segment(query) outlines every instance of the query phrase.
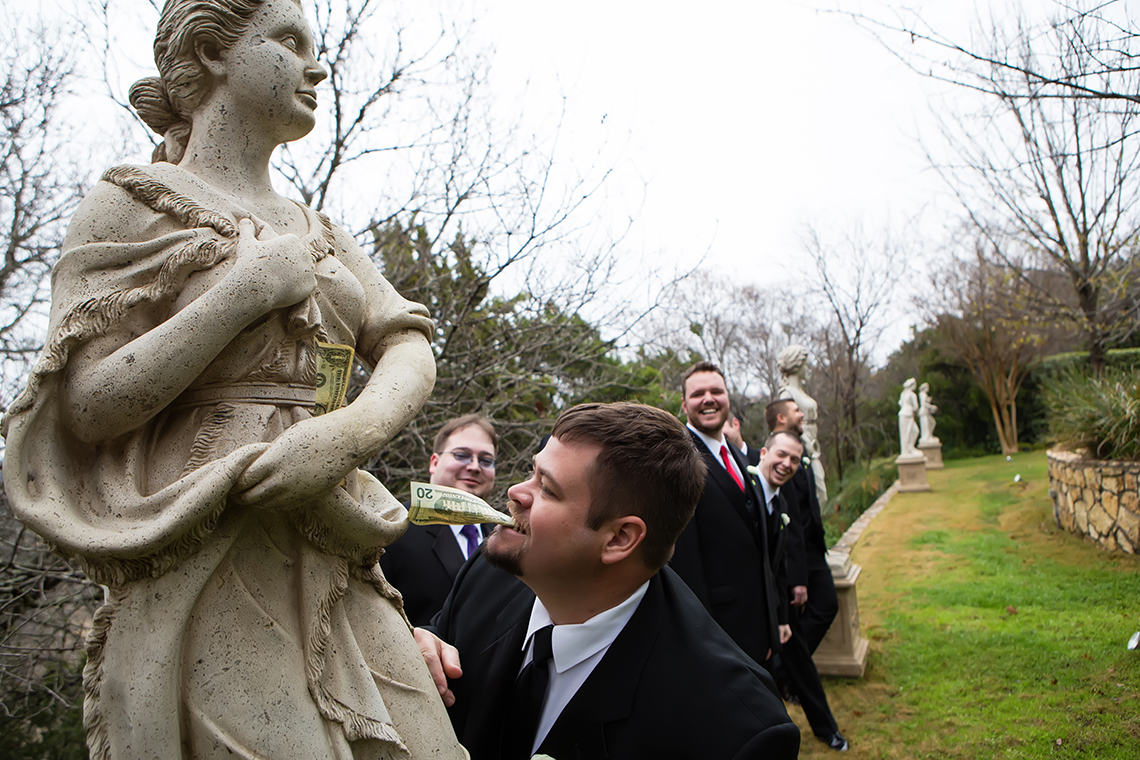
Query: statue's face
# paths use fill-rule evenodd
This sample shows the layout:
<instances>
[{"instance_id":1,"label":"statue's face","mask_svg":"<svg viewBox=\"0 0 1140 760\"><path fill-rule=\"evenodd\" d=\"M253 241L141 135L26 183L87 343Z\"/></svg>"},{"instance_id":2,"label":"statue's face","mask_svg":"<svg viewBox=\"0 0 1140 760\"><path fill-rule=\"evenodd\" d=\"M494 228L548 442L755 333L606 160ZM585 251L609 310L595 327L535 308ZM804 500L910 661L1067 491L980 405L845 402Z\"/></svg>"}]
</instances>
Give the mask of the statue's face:
<instances>
[{"instance_id":1,"label":"statue's face","mask_svg":"<svg viewBox=\"0 0 1140 760\"><path fill-rule=\"evenodd\" d=\"M304 137L314 127L317 102L316 85L328 76L315 57L313 36L298 4L292 0L267 0L257 10L245 31L232 48L217 53L217 65L221 72L216 78L217 95L224 98L226 108L245 115L244 124L258 124L280 143Z\"/></svg>"}]
</instances>

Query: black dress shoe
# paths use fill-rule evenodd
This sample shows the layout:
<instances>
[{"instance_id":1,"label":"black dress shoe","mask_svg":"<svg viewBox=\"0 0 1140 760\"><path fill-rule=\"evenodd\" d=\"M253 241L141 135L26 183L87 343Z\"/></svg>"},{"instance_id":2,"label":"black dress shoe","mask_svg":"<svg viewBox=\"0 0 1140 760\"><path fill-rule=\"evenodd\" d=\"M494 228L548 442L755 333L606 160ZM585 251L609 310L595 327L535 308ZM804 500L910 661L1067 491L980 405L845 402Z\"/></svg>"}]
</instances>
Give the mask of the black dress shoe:
<instances>
[{"instance_id":1,"label":"black dress shoe","mask_svg":"<svg viewBox=\"0 0 1140 760\"><path fill-rule=\"evenodd\" d=\"M848 751L849 745L847 741L839 731L837 731L828 736L819 736L818 738L829 746L829 748L838 751Z\"/></svg>"}]
</instances>

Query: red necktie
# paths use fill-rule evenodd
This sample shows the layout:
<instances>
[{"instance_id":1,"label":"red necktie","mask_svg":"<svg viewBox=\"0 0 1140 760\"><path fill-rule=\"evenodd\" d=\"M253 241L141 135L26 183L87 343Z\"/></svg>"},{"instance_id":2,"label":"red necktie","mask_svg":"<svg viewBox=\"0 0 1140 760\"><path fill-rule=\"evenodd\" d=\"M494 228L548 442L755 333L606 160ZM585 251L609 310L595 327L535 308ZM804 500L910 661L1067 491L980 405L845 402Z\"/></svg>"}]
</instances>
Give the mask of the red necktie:
<instances>
[{"instance_id":1,"label":"red necktie","mask_svg":"<svg viewBox=\"0 0 1140 760\"><path fill-rule=\"evenodd\" d=\"M720 451L723 462L728 472L741 490L744 491L744 484L740 477L732 466L729 459L729 454L726 446L722 445Z\"/></svg>"}]
</instances>

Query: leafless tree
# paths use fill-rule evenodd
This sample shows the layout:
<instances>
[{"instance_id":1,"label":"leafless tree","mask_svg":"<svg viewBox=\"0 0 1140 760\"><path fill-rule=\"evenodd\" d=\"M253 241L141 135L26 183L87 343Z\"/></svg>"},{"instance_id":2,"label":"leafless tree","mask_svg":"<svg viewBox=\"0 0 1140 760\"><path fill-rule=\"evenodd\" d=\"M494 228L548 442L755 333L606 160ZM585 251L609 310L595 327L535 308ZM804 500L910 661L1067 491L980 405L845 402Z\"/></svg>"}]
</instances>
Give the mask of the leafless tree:
<instances>
[{"instance_id":1,"label":"leafless tree","mask_svg":"<svg viewBox=\"0 0 1140 760\"><path fill-rule=\"evenodd\" d=\"M864 456L863 429L859 417L860 390L868 374L870 357L891 318L890 311L897 284L907 276L908 262L916 253L887 230L871 236L857 224L848 231L827 236L817 227L808 227L803 238L803 245L815 266L816 278L804 297L814 301L827 316L819 319L820 326L815 335L817 364L813 374L818 387L825 380L827 389L822 395L820 421L822 439L829 430L837 478L841 478L845 463L856 461Z\"/></svg>"},{"instance_id":2,"label":"leafless tree","mask_svg":"<svg viewBox=\"0 0 1140 760\"><path fill-rule=\"evenodd\" d=\"M677 283L670 289L654 322L652 345L680 353L691 352L713 361L724 370L731 397L742 409L757 401L775 397L780 379L776 357L781 349L793 342L806 341L811 329L796 300L787 293L790 286L763 288L755 285L738 283L705 271L697 271Z\"/></svg>"},{"instance_id":3,"label":"leafless tree","mask_svg":"<svg viewBox=\"0 0 1140 760\"><path fill-rule=\"evenodd\" d=\"M953 259L933 275L933 287L928 296L920 300L920 306L951 354L968 367L988 400L1003 454L1017 453L1019 447L1018 436L1017 397L1023 383L1037 360L1049 348L1051 334L1059 328L1036 317L1035 310L1026 307L1033 293L1027 293L1020 273L993 263L994 256L986 256L984 240L979 240L972 259Z\"/></svg>"},{"instance_id":4,"label":"leafless tree","mask_svg":"<svg viewBox=\"0 0 1140 760\"><path fill-rule=\"evenodd\" d=\"M82 173L74 163L73 136L59 113L70 92L73 64L57 34L38 23L2 18L0 33L4 72L0 85L0 220L4 233L4 257L0 265L0 355L3 368L0 378L0 410L14 394L15 387L39 349L47 305L46 276L57 255L67 219L78 203Z\"/></svg>"},{"instance_id":5,"label":"leafless tree","mask_svg":"<svg viewBox=\"0 0 1140 760\"><path fill-rule=\"evenodd\" d=\"M942 138L950 156L943 159L941 149L927 148L930 160L959 200L972 224L981 232L996 263L1015 274L1035 300L1040 314L1063 314L1084 332L1092 368L1103 368L1105 347L1117 336L1135 330L1138 315L1136 242L1140 229L1140 95L1139 39L1124 4L1110 1L1089 7L1060 5L1048 24L1032 24L1018 12L1012 19L990 19L970 45L955 45L913 18L909 24L878 27L907 33L915 47L887 42L923 74L965 86L985 96L978 111L949 113L942 121ZM1060 272L1068 279L1072 299L1036 286L1035 273L1047 270ZM932 57L931 48L949 59Z\"/></svg>"},{"instance_id":6,"label":"leafless tree","mask_svg":"<svg viewBox=\"0 0 1140 760\"><path fill-rule=\"evenodd\" d=\"M931 26L919 12L911 8L898 8L893 19L877 18L858 12L841 12L869 31L906 65L919 74L991 95L1004 96L1010 94L1009 85L1024 84L1023 96L1140 101L1140 94L1126 87L1138 67L1134 47L1140 28L1130 13L1127 0L1101 0L1093 3L1056 2L1054 17L1043 28L1067 26L1071 29L1065 32L1073 52L1089 60L1091 65L1079 70L1056 69L1047 62L1022 56L1011 41L1037 36L1043 29L1027 23L1025 17L1018 12L1013 19L991 15L988 29L980 34L983 42L958 40ZM996 71L1003 83L1000 88L976 76L979 69ZM1002 44L992 46L992 29L1000 26L1005 31ZM1007 13L1015 6L1011 3L1003 9ZM1090 29L1096 30L1090 35L1084 32Z\"/></svg>"}]
</instances>

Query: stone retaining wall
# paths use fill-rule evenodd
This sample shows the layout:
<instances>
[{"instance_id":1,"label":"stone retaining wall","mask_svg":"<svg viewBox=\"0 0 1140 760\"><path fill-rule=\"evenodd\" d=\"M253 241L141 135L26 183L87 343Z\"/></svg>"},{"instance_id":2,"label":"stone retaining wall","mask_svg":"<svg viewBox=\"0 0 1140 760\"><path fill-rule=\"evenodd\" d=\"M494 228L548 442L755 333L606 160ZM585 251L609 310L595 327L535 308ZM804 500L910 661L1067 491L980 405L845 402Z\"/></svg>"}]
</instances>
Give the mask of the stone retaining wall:
<instances>
[{"instance_id":1,"label":"stone retaining wall","mask_svg":"<svg viewBox=\"0 0 1140 760\"><path fill-rule=\"evenodd\" d=\"M1053 500L1055 518L1059 527L1091 539L1109 551L1120 550L1132 554L1140 552L1140 462L1102 461L1086 459L1072 452L1054 450L1047 452L1051 496Z\"/></svg>"}]
</instances>

